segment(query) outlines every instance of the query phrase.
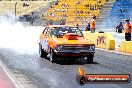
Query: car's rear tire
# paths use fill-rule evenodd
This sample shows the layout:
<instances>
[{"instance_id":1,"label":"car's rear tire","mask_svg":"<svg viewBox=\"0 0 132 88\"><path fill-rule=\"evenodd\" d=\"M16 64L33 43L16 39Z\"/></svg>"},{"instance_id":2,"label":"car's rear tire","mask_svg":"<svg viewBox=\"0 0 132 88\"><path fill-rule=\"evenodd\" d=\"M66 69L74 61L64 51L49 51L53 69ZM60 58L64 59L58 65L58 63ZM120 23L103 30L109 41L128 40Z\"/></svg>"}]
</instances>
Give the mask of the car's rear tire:
<instances>
[{"instance_id":1,"label":"car's rear tire","mask_svg":"<svg viewBox=\"0 0 132 88\"><path fill-rule=\"evenodd\" d=\"M47 54L42 48L42 46L43 45L39 44L39 49L40 57L45 58L47 58Z\"/></svg>"},{"instance_id":2,"label":"car's rear tire","mask_svg":"<svg viewBox=\"0 0 132 88\"><path fill-rule=\"evenodd\" d=\"M49 59L52 63L56 62L56 57L57 57L53 50L51 48L50 51L50 55Z\"/></svg>"},{"instance_id":3,"label":"car's rear tire","mask_svg":"<svg viewBox=\"0 0 132 88\"><path fill-rule=\"evenodd\" d=\"M92 63L93 62L94 54L91 54L87 56L87 63Z\"/></svg>"}]
</instances>

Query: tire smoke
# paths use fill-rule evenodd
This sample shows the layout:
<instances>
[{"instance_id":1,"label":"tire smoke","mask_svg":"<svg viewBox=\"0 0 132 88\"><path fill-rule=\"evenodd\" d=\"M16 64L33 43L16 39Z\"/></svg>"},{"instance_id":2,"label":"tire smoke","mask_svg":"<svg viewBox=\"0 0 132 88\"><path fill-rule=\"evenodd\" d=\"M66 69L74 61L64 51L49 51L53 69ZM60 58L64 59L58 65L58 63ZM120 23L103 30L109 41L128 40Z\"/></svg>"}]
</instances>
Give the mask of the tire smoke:
<instances>
[{"instance_id":1,"label":"tire smoke","mask_svg":"<svg viewBox=\"0 0 132 88\"><path fill-rule=\"evenodd\" d=\"M13 18L15 17L9 16L8 17L8 18L4 16L3 16L0 22L0 48L3 48L10 49L16 52L23 54L31 54L38 53L38 46L39 40L39 36L43 29L43 27L39 26L38 27L34 26L29 26L31 25L25 26L21 23L19 22L14 22Z\"/></svg>"}]
</instances>

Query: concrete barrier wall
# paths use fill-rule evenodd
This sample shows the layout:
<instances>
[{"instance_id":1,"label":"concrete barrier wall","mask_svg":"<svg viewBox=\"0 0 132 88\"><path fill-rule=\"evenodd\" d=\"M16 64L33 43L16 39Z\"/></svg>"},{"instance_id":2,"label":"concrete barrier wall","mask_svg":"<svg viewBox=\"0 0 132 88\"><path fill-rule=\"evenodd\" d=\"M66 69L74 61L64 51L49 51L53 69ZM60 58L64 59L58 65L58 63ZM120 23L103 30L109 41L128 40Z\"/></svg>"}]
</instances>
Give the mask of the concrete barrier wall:
<instances>
[{"instance_id":1,"label":"concrete barrier wall","mask_svg":"<svg viewBox=\"0 0 132 88\"><path fill-rule=\"evenodd\" d=\"M112 34L104 33L91 33L87 31L83 31L84 37L89 40L94 42L97 48L101 48L111 50L115 50L115 41Z\"/></svg>"},{"instance_id":2,"label":"concrete barrier wall","mask_svg":"<svg viewBox=\"0 0 132 88\"><path fill-rule=\"evenodd\" d=\"M122 52L128 53L132 53L132 41L123 41L119 47L119 51Z\"/></svg>"}]
</instances>

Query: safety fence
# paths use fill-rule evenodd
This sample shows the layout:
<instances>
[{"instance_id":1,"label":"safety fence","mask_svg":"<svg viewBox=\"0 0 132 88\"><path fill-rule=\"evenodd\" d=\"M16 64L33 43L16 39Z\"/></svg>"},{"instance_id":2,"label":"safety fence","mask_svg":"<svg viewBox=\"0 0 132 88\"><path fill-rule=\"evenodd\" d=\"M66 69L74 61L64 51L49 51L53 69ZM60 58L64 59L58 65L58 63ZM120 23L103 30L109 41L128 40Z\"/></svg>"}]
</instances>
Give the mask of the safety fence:
<instances>
[{"instance_id":1,"label":"safety fence","mask_svg":"<svg viewBox=\"0 0 132 88\"><path fill-rule=\"evenodd\" d=\"M131 53L132 55L132 41L122 41L122 42L119 47L119 51L122 52L127 53Z\"/></svg>"},{"instance_id":2,"label":"safety fence","mask_svg":"<svg viewBox=\"0 0 132 88\"><path fill-rule=\"evenodd\" d=\"M94 42L97 48L101 48L109 50L115 50L115 41L112 34L106 33L91 33L87 31L86 31L84 32L83 33L85 38L91 41L95 41Z\"/></svg>"},{"instance_id":3,"label":"safety fence","mask_svg":"<svg viewBox=\"0 0 132 88\"><path fill-rule=\"evenodd\" d=\"M107 33L91 33L88 31L83 31L84 37L89 40L94 42L97 48L105 49L110 50L115 50L115 52L119 51L120 52L132 54L132 41L121 41L123 42L119 41L121 42L118 47L117 49L116 47L116 43L119 43L117 42L116 42L114 36L113 35L115 34Z\"/></svg>"}]
</instances>

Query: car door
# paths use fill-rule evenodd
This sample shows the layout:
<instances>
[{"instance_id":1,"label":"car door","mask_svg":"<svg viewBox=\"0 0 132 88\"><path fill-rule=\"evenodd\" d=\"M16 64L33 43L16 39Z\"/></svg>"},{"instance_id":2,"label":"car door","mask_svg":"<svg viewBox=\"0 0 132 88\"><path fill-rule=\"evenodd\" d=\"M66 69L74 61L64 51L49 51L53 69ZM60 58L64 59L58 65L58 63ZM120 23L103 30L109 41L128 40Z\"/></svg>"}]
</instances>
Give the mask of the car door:
<instances>
[{"instance_id":1,"label":"car door","mask_svg":"<svg viewBox=\"0 0 132 88\"><path fill-rule=\"evenodd\" d=\"M42 48L45 52L48 52L48 41L49 35L48 37L49 32L49 28L47 27L46 27L43 32L43 36L42 37L44 38L41 38L41 42Z\"/></svg>"}]
</instances>

